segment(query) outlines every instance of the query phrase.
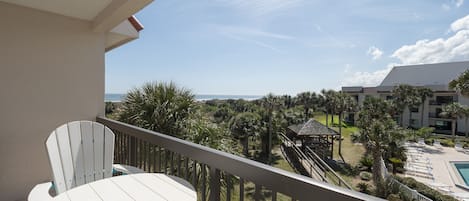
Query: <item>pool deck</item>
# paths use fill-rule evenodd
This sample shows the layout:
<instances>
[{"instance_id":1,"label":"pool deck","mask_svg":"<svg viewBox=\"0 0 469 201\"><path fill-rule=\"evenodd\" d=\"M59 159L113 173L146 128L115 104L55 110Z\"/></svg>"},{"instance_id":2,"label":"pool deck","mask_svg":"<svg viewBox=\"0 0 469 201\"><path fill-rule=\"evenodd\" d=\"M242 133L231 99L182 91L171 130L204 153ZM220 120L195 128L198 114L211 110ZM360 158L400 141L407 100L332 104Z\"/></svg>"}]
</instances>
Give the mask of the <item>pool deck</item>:
<instances>
[{"instance_id":1,"label":"pool deck","mask_svg":"<svg viewBox=\"0 0 469 201\"><path fill-rule=\"evenodd\" d=\"M456 185L458 178L457 173L452 167L451 161L469 161L469 155L458 151L454 148L446 147L437 148L433 146L429 145L422 146L423 151L422 158L429 158L432 168L433 180L431 179L410 175L406 175L406 176L415 178L416 180L426 184L436 183L449 185L452 192L457 193L469 193L469 190L466 190L457 186Z\"/></svg>"}]
</instances>

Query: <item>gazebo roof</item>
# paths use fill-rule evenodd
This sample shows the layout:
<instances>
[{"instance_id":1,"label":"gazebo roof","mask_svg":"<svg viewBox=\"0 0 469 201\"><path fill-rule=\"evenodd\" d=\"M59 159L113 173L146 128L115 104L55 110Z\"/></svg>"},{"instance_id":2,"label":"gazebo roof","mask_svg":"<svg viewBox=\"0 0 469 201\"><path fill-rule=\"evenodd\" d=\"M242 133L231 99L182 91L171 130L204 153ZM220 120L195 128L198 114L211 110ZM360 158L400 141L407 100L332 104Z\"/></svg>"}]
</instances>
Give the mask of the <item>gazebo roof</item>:
<instances>
[{"instance_id":1,"label":"gazebo roof","mask_svg":"<svg viewBox=\"0 0 469 201\"><path fill-rule=\"evenodd\" d=\"M306 123L294 125L287 127L291 130L298 136L309 136L328 135L340 135L334 130L329 128L317 121L313 119L309 119Z\"/></svg>"}]
</instances>

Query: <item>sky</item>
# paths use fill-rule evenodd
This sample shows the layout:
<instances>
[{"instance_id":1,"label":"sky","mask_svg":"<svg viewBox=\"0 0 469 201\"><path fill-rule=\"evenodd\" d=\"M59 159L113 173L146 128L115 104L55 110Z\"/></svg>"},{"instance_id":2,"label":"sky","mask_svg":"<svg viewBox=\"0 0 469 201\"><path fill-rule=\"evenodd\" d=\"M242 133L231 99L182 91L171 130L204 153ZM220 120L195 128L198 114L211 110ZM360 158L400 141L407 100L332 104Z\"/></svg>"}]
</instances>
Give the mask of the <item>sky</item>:
<instances>
[{"instance_id":1,"label":"sky","mask_svg":"<svg viewBox=\"0 0 469 201\"><path fill-rule=\"evenodd\" d=\"M377 86L393 66L469 60L469 3L462 0L393 0L339 0L335 1L297 0L156 0L135 15L145 27L140 33L140 38L106 53L106 93L124 93L147 82L174 82L179 86L191 90L195 94L241 95L264 95L270 92L279 95L288 94L293 95L305 91L319 91L323 89L338 89L342 86Z\"/></svg>"}]
</instances>

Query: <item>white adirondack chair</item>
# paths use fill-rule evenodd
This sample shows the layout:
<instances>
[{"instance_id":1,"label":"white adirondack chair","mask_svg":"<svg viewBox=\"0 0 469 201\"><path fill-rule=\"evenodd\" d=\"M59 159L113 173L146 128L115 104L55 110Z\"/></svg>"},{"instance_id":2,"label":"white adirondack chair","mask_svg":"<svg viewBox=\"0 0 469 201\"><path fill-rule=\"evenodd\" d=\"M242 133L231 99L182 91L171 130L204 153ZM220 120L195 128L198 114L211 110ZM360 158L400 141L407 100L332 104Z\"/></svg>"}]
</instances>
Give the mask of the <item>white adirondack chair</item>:
<instances>
[{"instance_id":1,"label":"white adirondack chair","mask_svg":"<svg viewBox=\"0 0 469 201\"><path fill-rule=\"evenodd\" d=\"M28 201L39 200L52 200L51 190L55 190L55 194L59 194L78 186L101 179L111 177L113 173L113 170L127 174L145 172L135 167L116 164L113 165L114 149L114 133L108 128L100 123L88 121L74 121L63 125L54 130L47 139L46 146L53 175L53 183L49 182L36 185L29 194Z\"/></svg>"}]
</instances>

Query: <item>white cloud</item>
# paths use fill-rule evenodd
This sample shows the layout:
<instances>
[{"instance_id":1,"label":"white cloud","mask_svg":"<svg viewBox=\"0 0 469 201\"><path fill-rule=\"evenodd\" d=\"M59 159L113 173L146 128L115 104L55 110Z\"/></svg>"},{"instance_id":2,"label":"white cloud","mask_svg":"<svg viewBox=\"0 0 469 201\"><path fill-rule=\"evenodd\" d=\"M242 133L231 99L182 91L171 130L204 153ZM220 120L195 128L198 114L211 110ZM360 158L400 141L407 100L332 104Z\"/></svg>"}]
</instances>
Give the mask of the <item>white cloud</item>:
<instances>
[{"instance_id":1,"label":"white cloud","mask_svg":"<svg viewBox=\"0 0 469 201\"><path fill-rule=\"evenodd\" d=\"M451 30L454 32L456 32L460 30L469 29L469 15L466 16L455 21L451 24Z\"/></svg>"},{"instance_id":2,"label":"white cloud","mask_svg":"<svg viewBox=\"0 0 469 201\"><path fill-rule=\"evenodd\" d=\"M440 38L431 40L427 39L419 40L414 44L409 45L405 45L395 50L391 57L399 60L399 64L394 63L387 66L386 68L372 72L348 72L342 83L343 86L375 86L380 84L380 83L392 68L393 66L398 65L420 64L425 63L448 62L452 61L465 60L469 59L469 15L452 22L448 38ZM368 52L373 52L371 47Z\"/></svg>"},{"instance_id":3,"label":"white cloud","mask_svg":"<svg viewBox=\"0 0 469 201\"><path fill-rule=\"evenodd\" d=\"M368 49L367 54L370 55L371 55L373 60L377 60L377 59L381 58L381 57L383 53L383 51L378 48L374 46L372 46Z\"/></svg>"},{"instance_id":4,"label":"white cloud","mask_svg":"<svg viewBox=\"0 0 469 201\"><path fill-rule=\"evenodd\" d=\"M392 68L395 64L390 64L384 69L379 70L372 72L353 72L347 73L345 77L347 77L341 82L342 86L375 86L379 85Z\"/></svg>"},{"instance_id":5,"label":"white cloud","mask_svg":"<svg viewBox=\"0 0 469 201\"><path fill-rule=\"evenodd\" d=\"M239 26L224 26L216 25L216 29L219 33L228 37L236 40L248 42L258 46L266 48L278 52L283 52L272 45L271 45L264 41L271 39L278 40L290 40L294 39L293 37L286 35L275 33L264 31L259 29Z\"/></svg>"},{"instance_id":6,"label":"white cloud","mask_svg":"<svg viewBox=\"0 0 469 201\"><path fill-rule=\"evenodd\" d=\"M458 7L459 7L463 5L464 4L464 0L455 0L454 2L457 8Z\"/></svg>"},{"instance_id":7,"label":"white cloud","mask_svg":"<svg viewBox=\"0 0 469 201\"><path fill-rule=\"evenodd\" d=\"M293 7L297 6L303 1L301 0L217 0L220 2L225 3L225 4L233 7L241 11L248 12L249 14L257 16L262 15L268 14L274 12L284 10Z\"/></svg>"}]
</instances>

